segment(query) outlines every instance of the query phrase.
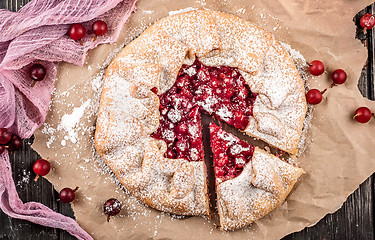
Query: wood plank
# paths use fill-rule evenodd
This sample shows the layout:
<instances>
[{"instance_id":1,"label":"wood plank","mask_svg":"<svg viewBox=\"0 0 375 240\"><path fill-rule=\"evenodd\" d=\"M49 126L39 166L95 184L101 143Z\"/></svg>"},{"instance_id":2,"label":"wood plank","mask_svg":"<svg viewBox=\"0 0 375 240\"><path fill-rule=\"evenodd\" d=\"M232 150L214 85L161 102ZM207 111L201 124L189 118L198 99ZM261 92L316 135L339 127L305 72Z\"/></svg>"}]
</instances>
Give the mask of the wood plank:
<instances>
[{"instance_id":1,"label":"wood plank","mask_svg":"<svg viewBox=\"0 0 375 240\"><path fill-rule=\"evenodd\" d=\"M5 1L0 1L0 9L7 9L7 2Z\"/></svg>"}]
</instances>

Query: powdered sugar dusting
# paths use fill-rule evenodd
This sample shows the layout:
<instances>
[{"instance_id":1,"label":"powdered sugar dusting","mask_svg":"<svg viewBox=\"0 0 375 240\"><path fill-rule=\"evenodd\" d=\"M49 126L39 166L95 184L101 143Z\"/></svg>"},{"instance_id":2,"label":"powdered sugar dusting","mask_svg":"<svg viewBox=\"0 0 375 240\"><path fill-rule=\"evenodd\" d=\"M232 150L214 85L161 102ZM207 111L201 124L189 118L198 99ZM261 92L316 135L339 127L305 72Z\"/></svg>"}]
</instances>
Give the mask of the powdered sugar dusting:
<instances>
[{"instance_id":1,"label":"powdered sugar dusting","mask_svg":"<svg viewBox=\"0 0 375 240\"><path fill-rule=\"evenodd\" d=\"M194 75L197 73L195 68L194 67L190 67L184 70L189 76L193 76Z\"/></svg>"},{"instance_id":2,"label":"powdered sugar dusting","mask_svg":"<svg viewBox=\"0 0 375 240\"><path fill-rule=\"evenodd\" d=\"M307 70L308 68L307 62L306 60L300 52L294 49L289 45L285 43L281 43L281 44L285 51L287 51L293 60L302 79L304 83L305 88L306 92L308 89L307 85L307 81L310 76L310 75ZM300 140L299 139L298 147L299 151L297 156L301 155L305 150L308 145L309 138L307 137L313 115L313 108L312 106L308 106L306 116L304 120L303 127ZM296 158L289 158L289 162L293 164L298 166L299 164L298 159Z\"/></svg>"},{"instance_id":3,"label":"powdered sugar dusting","mask_svg":"<svg viewBox=\"0 0 375 240\"><path fill-rule=\"evenodd\" d=\"M99 105L99 101L103 83L104 71L102 71L96 75L89 81L85 87L94 91L94 97L90 99L81 100L80 106L73 106L70 104L66 104L66 109L71 109L69 113L64 114L59 120L59 124L55 127L50 124L46 123L43 124L42 133L48 137L46 144L47 147L50 148L53 142L61 136L60 144L63 148L67 145L67 141L79 144L78 140L80 136L85 134L85 132L89 132L90 128L86 126L82 121L83 118L87 119L92 116L96 115ZM75 87L73 87L58 95L61 98L55 98L51 103L50 107L55 103L64 101L64 97L68 96L76 90Z\"/></svg>"},{"instance_id":4,"label":"powdered sugar dusting","mask_svg":"<svg viewBox=\"0 0 375 240\"><path fill-rule=\"evenodd\" d=\"M72 113L70 114L65 114L62 118L57 130L64 130L67 134L64 138L65 140L69 140L73 143L77 143L78 134L79 128L78 129L78 124L84 113L86 109L89 105L91 103L91 99L88 99L87 101L83 103L80 107L76 107L74 108Z\"/></svg>"},{"instance_id":5,"label":"powdered sugar dusting","mask_svg":"<svg viewBox=\"0 0 375 240\"><path fill-rule=\"evenodd\" d=\"M174 123L176 123L180 121L182 117L178 110L174 109L171 109L168 113L168 118Z\"/></svg>"},{"instance_id":6,"label":"powdered sugar dusting","mask_svg":"<svg viewBox=\"0 0 375 240\"><path fill-rule=\"evenodd\" d=\"M21 177L19 181L18 181L16 185L18 185L16 186L22 189L25 187L27 187L30 182L31 176L31 172L26 170L27 169L23 169L21 172Z\"/></svg>"},{"instance_id":7,"label":"powdered sugar dusting","mask_svg":"<svg viewBox=\"0 0 375 240\"><path fill-rule=\"evenodd\" d=\"M294 154L298 152L298 145L307 108L305 97L304 83L299 74L292 60L283 49L276 41L265 57L262 69L257 75L251 77L248 73L243 73L251 88L255 91L259 93L259 97L255 101L253 110L254 116L245 132L258 137L284 151ZM294 58L300 57L297 52L293 52Z\"/></svg>"},{"instance_id":8,"label":"powdered sugar dusting","mask_svg":"<svg viewBox=\"0 0 375 240\"><path fill-rule=\"evenodd\" d=\"M240 70L251 89L261 94L254 106L254 121L250 123L256 131L247 131L251 134L258 136L279 148L293 151L295 146L290 146L288 142L299 139L305 108L303 83L289 58L277 43L272 35L253 25L230 15L226 18L223 14L208 10L188 12L194 9L186 9L170 13L170 17L157 22L147 31L126 47L108 69L104 87L97 125L96 139L98 152L129 191L133 195L157 209L178 214L207 214L206 177L203 162L187 162L180 159L165 159L166 143L148 137L159 126L159 99L150 89L158 88L159 94L165 92L175 83L177 75L182 63L193 60L197 55L203 63L210 66L226 65L236 67ZM213 106L219 99L208 98L202 106L209 113L213 113ZM176 108L166 114L172 122L178 122L181 116ZM226 109L219 109L219 116L223 119L229 117ZM257 188L267 200L268 192ZM244 185L240 185L241 191L251 191ZM164 132L170 139L174 138L173 133ZM229 201L249 200L239 196L240 200L235 198ZM233 208L236 214L242 212L237 208ZM190 151L194 155L194 148ZM189 70L192 74L195 69Z\"/></svg>"},{"instance_id":9,"label":"powdered sugar dusting","mask_svg":"<svg viewBox=\"0 0 375 240\"><path fill-rule=\"evenodd\" d=\"M222 120L227 121L231 118L232 118L232 114L233 115L228 109L226 106L223 106L217 110L216 113Z\"/></svg>"},{"instance_id":10,"label":"powdered sugar dusting","mask_svg":"<svg viewBox=\"0 0 375 240\"><path fill-rule=\"evenodd\" d=\"M302 169L296 168L267 153L260 149L256 148L253 155L251 163L247 164L241 174L236 178L220 183L217 187L218 207L223 230L230 230L243 227L262 217L275 208L282 202L302 173Z\"/></svg>"}]
</instances>

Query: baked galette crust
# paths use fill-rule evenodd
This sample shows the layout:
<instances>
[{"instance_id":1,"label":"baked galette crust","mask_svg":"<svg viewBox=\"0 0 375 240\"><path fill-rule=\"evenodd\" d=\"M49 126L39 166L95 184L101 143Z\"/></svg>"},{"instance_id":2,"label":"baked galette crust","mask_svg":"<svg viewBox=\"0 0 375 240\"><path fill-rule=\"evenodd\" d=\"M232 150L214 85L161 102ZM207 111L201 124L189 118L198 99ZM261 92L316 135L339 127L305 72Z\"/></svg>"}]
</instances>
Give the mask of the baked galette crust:
<instances>
[{"instance_id":1,"label":"baked galette crust","mask_svg":"<svg viewBox=\"0 0 375 240\"><path fill-rule=\"evenodd\" d=\"M234 230L246 226L263 217L274 209L283 202L299 178L304 172L301 168L297 168L262 150L256 147L252 159L244 168L241 174L235 178L222 182L217 182L217 205L220 217L221 230Z\"/></svg>"},{"instance_id":2,"label":"baked galette crust","mask_svg":"<svg viewBox=\"0 0 375 240\"><path fill-rule=\"evenodd\" d=\"M271 34L236 16L211 10L197 10L167 17L156 22L123 49L107 68L96 126L95 145L99 154L129 192L146 204L158 210L181 215L209 215L209 203L208 199L205 166L203 161L192 162L182 159L168 159L164 157L167 147L164 141L154 139L150 136L159 127L159 99L152 89L158 89L158 93L166 92L175 82L181 65L193 63L196 56L204 64L210 66L225 65L238 68L253 92L260 94L254 104L253 117L244 132L259 138L280 149L293 154L297 153L297 146L301 133L306 112L306 104L303 83L290 57ZM284 189L272 202L278 202L279 197L290 191L289 185L284 185ZM227 229L232 229L228 219ZM225 190L220 190L221 195Z\"/></svg>"}]
</instances>

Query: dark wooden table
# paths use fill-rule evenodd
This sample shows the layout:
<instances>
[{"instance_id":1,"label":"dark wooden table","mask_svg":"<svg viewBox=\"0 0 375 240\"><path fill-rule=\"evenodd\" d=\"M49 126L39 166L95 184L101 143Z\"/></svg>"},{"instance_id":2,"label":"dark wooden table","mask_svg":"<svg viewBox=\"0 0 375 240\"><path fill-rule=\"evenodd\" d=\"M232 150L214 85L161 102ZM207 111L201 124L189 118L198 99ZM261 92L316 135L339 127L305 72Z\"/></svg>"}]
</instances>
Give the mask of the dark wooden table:
<instances>
[{"instance_id":1,"label":"dark wooden table","mask_svg":"<svg viewBox=\"0 0 375 240\"><path fill-rule=\"evenodd\" d=\"M294 240L299 239L303 240L314 239L335 239L339 240L352 239L375 239L374 218L374 211L373 207L375 202L374 189L374 175L369 178L349 197L340 210L333 214L329 214L313 227L307 228L300 232L294 233L287 236L282 240ZM22 150L12 154L11 159L13 171L13 175L20 198L25 202L30 201L36 201L42 203L56 211L68 216L73 217L73 212L69 204L61 204L57 201L58 195L49 182L42 178L36 182L32 181L35 176L32 170L32 165L40 156L29 147L34 139L25 139ZM21 220L10 218L0 210L0 240L47 240L76 239L64 231L45 227ZM368 65L364 67L358 85L363 95L374 100L374 44L373 31L369 31L366 37L359 28L356 35L360 40L368 42L368 55L369 53ZM26 4L30 0L0 0L0 8L16 11ZM353 17L357 25L360 17L366 12L374 13L375 7L374 3Z\"/></svg>"}]
</instances>

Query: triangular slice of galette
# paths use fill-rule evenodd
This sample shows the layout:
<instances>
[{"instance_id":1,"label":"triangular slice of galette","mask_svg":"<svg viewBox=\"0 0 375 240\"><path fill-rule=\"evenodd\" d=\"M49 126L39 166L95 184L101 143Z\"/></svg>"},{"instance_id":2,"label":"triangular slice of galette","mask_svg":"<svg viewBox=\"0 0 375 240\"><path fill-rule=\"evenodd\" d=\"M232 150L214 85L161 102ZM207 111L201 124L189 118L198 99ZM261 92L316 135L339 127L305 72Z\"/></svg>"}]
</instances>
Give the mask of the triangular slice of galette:
<instances>
[{"instance_id":1,"label":"triangular slice of galette","mask_svg":"<svg viewBox=\"0 0 375 240\"><path fill-rule=\"evenodd\" d=\"M222 230L232 230L244 227L261 218L280 205L289 193L298 179L305 172L300 168L295 167L266 152L243 141L233 135L226 132L213 123L210 124L211 145L213 154L216 182L217 202L217 206L220 218L220 222Z\"/></svg>"}]
</instances>

